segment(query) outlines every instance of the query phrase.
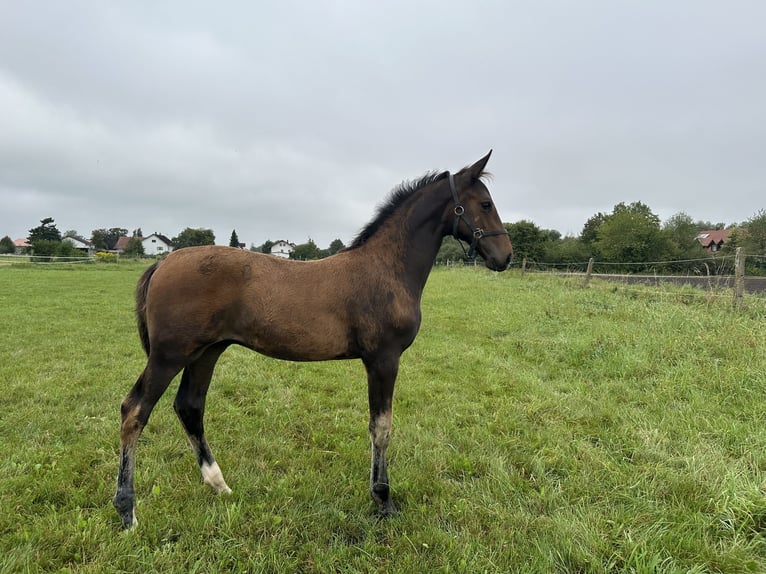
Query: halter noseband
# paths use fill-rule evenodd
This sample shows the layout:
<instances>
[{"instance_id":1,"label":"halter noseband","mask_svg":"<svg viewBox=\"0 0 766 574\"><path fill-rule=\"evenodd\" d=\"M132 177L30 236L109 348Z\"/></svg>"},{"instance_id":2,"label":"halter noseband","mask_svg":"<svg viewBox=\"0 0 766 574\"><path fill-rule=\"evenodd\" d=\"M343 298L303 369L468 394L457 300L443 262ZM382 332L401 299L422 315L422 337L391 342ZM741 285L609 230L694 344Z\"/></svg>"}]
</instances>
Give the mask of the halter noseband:
<instances>
[{"instance_id":1,"label":"halter noseband","mask_svg":"<svg viewBox=\"0 0 766 574\"><path fill-rule=\"evenodd\" d=\"M455 219L454 219L452 236L456 239L463 249L465 257L471 260L475 255L479 240L484 237L500 235L509 235L506 229L490 231L486 231L474 225L465 213L465 209L459 200L455 186L453 173L449 173L448 176L454 203L454 211ZM473 238L468 250L466 250L458 235L458 229L461 220L463 220L471 231Z\"/></svg>"}]
</instances>

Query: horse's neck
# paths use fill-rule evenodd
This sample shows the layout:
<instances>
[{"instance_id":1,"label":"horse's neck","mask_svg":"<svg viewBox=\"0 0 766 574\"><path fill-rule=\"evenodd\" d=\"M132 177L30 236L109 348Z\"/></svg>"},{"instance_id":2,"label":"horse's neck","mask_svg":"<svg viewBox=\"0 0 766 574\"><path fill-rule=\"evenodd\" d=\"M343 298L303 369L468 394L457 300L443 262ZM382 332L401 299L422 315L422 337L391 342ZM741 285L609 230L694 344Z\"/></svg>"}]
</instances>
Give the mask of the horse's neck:
<instances>
[{"instance_id":1,"label":"horse's neck","mask_svg":"<svg viewBox=\"0 0 766 574\"><path fill-rule=\"evenodd\" d=\"M387 266L392 272L401 274L401 278L419 295L426 283L444 236L444 214L448 210L449 192L441 193L439 189L424 190L404 209L390 220L385 230L381 230L380 238L385 245L381 250L384 256L390 258Z\"/></svg>"}]
</instances>

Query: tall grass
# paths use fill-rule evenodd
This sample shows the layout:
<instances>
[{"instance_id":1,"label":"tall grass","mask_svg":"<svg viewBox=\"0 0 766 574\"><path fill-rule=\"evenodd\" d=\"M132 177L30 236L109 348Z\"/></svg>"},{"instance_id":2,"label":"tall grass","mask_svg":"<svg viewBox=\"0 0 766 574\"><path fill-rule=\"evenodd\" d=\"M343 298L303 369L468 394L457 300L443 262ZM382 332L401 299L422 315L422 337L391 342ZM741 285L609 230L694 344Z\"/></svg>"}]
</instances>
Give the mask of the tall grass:
<instances>
[{"instance_id":1,"label":"tall grass","mask_svg":"<svg viewBox=\"0 0 766 574\"><path fill-rule=\"evenodd\" d=\"M134 572L139 571L216 572L728 572L765 571L766 371L766 300L748 296L742 308L732 309L729 298L685 288L633 289L595 282L588 291L565 279L488 273L480 269L438 269L432 274L423 300L424 327L412 348L404 355L396 390L390 472L401 515L380 522L367 492L369 446L364 368L357 362L302 364L274 361L235 347L222 356L209 396L206 420L210 442L234 495L217 498L204 485L171 406L174 385L156 408L139 446L136 479L139 528L123 534L111 505L117 467L119 404L144 365L133 319L133 290L142 266L97 265L72 268L5 267L0 269L0 438L0 571Z\"/></svg>"}]
</instances>

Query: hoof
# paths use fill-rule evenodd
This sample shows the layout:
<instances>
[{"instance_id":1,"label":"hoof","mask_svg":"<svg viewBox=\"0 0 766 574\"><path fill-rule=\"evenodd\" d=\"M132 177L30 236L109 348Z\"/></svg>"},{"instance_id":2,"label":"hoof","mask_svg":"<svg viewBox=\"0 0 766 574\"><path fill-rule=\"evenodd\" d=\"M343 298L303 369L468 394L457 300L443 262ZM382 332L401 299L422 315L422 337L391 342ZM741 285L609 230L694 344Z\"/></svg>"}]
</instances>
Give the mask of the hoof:
<instances>
[{"instance_id":1,"label":"hoof","mask_svg":"<svg viewBox=\"0 0 766 574\"><path fill-rule=\"evenodd\" d=\"M382 519L386 519L396 515L400 512L390 499L383 503L379 503L379 517Z\"/></svg>"},{"instance_id":2,"label":"hoof","mask_svg":"<svg viewBox=\"0 0 766 574\"><path fill-rule=\"evenodd\" d=\"M125 494L117 493L113 500L113 505L120 518L121 524L123 530L129 530L137 526L138 523L136 519L135 513L134 498L132 494Z\"/></svg>"},{"instance_id":3,"label":"hoof","mask_svg":"<svg viewBox=\"0 0 766 574\"><path fill-rule=\"evenodd\" d=\"M134 529L138 524L134 511L130 511L129 513L120 513L121 525L123 531L129 531Z\"/></svg>"},{"instance_id":4,"label":"hoof","mask_svg":"<svg viewBox=\"0 0 766 574\"><path fill-rule=\"evenodd\" d=\"M399 512L391 499L390 490L388 484L379 483L372 486L370 491L371 496L378 505L380 518L385 518L396 514Z\"/></svg>"}]
</instances>

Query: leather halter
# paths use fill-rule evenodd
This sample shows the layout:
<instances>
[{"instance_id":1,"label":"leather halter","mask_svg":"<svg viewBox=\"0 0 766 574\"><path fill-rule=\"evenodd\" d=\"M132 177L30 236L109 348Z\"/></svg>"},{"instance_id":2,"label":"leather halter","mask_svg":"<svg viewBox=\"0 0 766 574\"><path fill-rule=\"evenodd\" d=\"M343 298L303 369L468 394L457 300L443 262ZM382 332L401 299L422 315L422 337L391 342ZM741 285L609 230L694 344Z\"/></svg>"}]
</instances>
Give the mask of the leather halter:
<instances>
[{"instance_id":1,"label":"leather halter","mask_svg":"<svg viewBox=\"0 0 766 574\"><path fill-rule=\"evenodd\" d=\"M459 200L455 186L453 173L448 173L450 187L454 203L454 211L455 219L454 219L452 236L456 239L463 249L465 256L470 259L474 257L476 253L476 249L480 240L485 237L500 235L508 235L508 231L505 229L500 230L486 231L474 225L465 213L465 209ZM458 235L458 229L461 220L465 222L472 234L472 241L467 252Z\"/></svg>"}]
</instances>

